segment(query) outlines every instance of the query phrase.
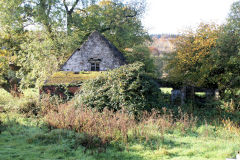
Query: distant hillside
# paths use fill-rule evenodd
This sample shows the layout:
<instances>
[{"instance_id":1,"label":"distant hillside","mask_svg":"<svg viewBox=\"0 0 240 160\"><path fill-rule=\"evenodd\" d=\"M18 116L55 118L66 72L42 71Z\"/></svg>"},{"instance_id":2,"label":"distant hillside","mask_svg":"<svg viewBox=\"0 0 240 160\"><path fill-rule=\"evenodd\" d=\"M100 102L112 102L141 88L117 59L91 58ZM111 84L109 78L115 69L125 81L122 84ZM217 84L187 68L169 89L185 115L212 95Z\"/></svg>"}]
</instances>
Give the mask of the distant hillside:
<instances>
[{"instance_id":1,"label":"distant hillside","mask_svg":"<svg viewBox=\"0 0 240 160\"><path fill-rule=\"evenodd\" d=\"M174 46L173 43L174 39L176 39L178 35L166 34L160 34L156 35L151 35L153 41L149 44L149 48L151 52L154 56L160 56L164 53L168 53L173 51L174 50Z\"/></svg>"},{"instance_id":2,"label":"distant hillside","mask_svg":"<svg viewBox=\"0 0 240 160\"><path fill-rule=\"evenodd\" d=\"M176 38L180 35L174 34L153 34L149 36L157 38L163 38L161 37L166 38Z\"/></svg>"}]
</instances>

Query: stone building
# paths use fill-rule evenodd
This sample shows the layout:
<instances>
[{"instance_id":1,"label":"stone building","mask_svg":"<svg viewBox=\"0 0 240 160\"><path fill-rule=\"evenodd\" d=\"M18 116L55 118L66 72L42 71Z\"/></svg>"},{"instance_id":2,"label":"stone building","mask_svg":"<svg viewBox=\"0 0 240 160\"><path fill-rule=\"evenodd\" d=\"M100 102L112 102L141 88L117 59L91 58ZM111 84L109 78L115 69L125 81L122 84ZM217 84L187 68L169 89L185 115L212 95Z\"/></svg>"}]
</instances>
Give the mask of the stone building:
<instances>
[{"instance_id":1,"label":"stone building","mask_svg":"<svg viewBox=\"0 0 240 160\"><path fill-rule=\"evenodd\" d=\"M46 81L44 85L40 91L40 93L47 93L53 95L59 95L64 98L66 91L72 95L80 89L81 83L85 80L93 78L100 75L102 71L105 71L120 67L120 66L125 64L125 59L122 53L110 42L102 35L96 31L89 36L87 41L83 43L81 47L75 50L73 53L60 69L60 71L55 73Z\"/></svg>"},{"instance_id":2,"label":"stone building","mask_svg":"<svg viewBox=\"0 0 240 160\"><path fill-rule=\"evenodd\" d=\"M75 72L86 71L104 71L120 67L121 65L125 64L125 62L123 54L112 44L103 36L98 32L96 31L91 34L86 42L78 49L74 52L61 68L62 71L71 71Z\"/></svg>"}]
</instances>

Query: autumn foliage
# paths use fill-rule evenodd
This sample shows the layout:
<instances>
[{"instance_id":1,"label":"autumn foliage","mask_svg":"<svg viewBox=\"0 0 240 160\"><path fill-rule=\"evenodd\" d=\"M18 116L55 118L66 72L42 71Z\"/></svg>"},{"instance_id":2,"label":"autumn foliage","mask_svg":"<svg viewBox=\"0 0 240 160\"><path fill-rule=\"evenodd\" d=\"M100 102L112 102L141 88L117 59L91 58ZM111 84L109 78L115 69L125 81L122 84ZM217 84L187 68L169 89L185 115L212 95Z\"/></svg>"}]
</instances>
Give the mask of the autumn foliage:
<instances>
[{"instance_id":1,"label":"autumn foliage","mask_svg":"<svg viewBox=\"0 0 240 160\"><path fill-rule=\"evenodd\" d=\"M183 82L184 84L198 86L203 86L211 82L207 82L207 78L212 69L212 65L209 58L213 52L213 50L216 46L219 32L219 27L214 24L207 24L201 23L196 30L188 30L186 31L174 41L175 47L175 51L170 59L166 69L169 75L169 79L173 81Z\"/></svg>"}]
</instances>

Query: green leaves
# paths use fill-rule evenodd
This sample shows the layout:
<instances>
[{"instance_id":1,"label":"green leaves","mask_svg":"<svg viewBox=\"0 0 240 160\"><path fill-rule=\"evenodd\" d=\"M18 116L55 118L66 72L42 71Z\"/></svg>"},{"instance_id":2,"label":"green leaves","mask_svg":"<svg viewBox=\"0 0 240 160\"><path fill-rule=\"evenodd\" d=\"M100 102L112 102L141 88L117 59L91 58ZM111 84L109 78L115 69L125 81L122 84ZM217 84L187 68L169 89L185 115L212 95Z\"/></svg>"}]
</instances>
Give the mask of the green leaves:
<instances>
[{"instance_id":1,"label":"green leaves","mask_svg":"<svg viewBox=\"0 0 240 160\"><path fill-rule=\"evenodd\" d=\"M96 30L105 35L118 49L122 51L126 48L132 47L134 45L138 45L143 43L148 37L148 35L144 29L141 23L139 16L143 8L139 9L133 8L135 7L124 4L120 1L102 1L98 4L92 5L84 9L77 9L73 14L73 24L74 30L79 31L85 31L85 33L90 33Z\"/></svg>"},{"instance_id":2,"label":"green leaves","mask_svg":"<svg viewBox=\"0 0 240 160\"><path fill-rule=\"evenodd\" d=\"M140 110L146 110L150 111L153 108L159 107L161 104L160 97L161 99L161 93L158 87L154 81L149 77L145 75L143 63L137 62L139 63L130 64L108 72L96 79L88 81L83 83L80 93L76 95L75 100L79 106L86 105L90 107L94 107L102 111L105 107L112 110L118 110L124 107L131 113L137 114Z\"/></svg>"},{"instance_id":3,"label":"green leaves","mask_svg":"<svg viewBox=\"0 0 240 160\"><path fill-rule=\"evenodd\" d=\"M240 12L240 2L236 2L232 4L231 10L229 16L227 20L228 20L226 24L222 26L222 29L217 42L217 52L215 52L214 59L215 57L214 69L219 71L220 69L220 74L215 74L214 77L217 80L219 87L222 91L229 90L230 90L231 94L232 97L236 97L237 93L240 88L240 80L239 82L240 76L239 72L240 68L240 58L239 54L240 44L240 18L239 20Z\"/></svg>"},{"instance_id":4,"label":"green leaves","mask_svg":"<svg viewBox=\"0 0 240 160\"><path fill-rule=\"evenodd\" d=\"M97 30L104 34L121 52L127 47L131 48L135 45L141 44L149 37L143 29L139 16L143 13L144 9L141 5L132 5L124 3L122 0L112 1L104 1L92 0L68 0L64 1L60 0L2 0L0 3L0 47L5 49L0 51L1 56L0 63L0 85L3 84L10 86L10 77L8 76L9 68L8 63L11 63L22 68L14 73L21 82L17 84L24 88L41 86L46 79L69 57L71 53L83 43L92 31ZM148 67L147 71L151 71L152 63L149 57L150 53L139 51L142 62L146 63ZM136 61L135 58L131 63Z\"/></svg>"},{"instance_id":5,"label":"green leaves","mask_svg":"<svg viewBox=\"0 0 240 160\"><path fill-rule=\"evenodd\" d=\"M174 55L169 61L167 69L169 76L168 78L172 81L184 82L184 84L198 86L204 86L208 85L207 77L212 69L212 65L211 67L212 62L209 58L214 52L215 47L216 47L219 30L215 24L205 24L201 23L195 31L190 30L186 32L175 41L176 51L173 53Z\"/></svg>"},{"instance_id":6,"label":"green leaves","mask_svg":"<svg viewBox=\"0 0 240 160\"><path fill-rule=\"evenodd\" d=\"M218 88L220 91L222 97L227 94L232 98L239 99L239 95L238 97L237 94L240 88L240 71L240 58L239 54L240 46L240 2L235 2L232 6L231 11L227 20L227 23L219 27L212 24L202 24L194 31L191 30L185 33L177 39L175 43L176 47L176 51L170 59L167 67L168 75L169 80L176 82L182 82L186 85L191 85L201 87Z\"/></svg>"}]
</instances>

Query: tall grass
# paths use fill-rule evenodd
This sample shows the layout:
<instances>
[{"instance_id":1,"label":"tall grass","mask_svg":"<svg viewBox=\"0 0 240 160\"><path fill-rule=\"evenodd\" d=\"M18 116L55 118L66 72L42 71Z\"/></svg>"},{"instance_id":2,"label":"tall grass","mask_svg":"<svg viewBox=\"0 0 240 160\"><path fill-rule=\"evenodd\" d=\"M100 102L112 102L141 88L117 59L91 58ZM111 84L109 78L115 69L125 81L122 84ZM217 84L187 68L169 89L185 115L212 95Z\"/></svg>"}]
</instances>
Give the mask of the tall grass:
<instances>
[{"instance_id":1,"label":"tall grass","mask_svg":"<svg viewBox=\"0 0 240 160\"><path fill-rule=\"evenodd\" d=\"M128 132L131 127L135 125L135 121L133 116L127 114L124 109L115 112L105 109L101 112L96 110L84 107L76 108L69 104L62 104L58 106L57 110L52 110L47 113L45 117L48 124L53 127L56 128L68 129L73 130L77 132L83 133L87 133L89 135L101 138L103 144L108 143L114 140L119 140L126 141Z\"/></svg>"},{"instance_id":2,"label":"tall grass","mask_svg":"<svg viewBox=\"0 0 240 160\"><path fill-rule=\"evenodd\" d=\"M184 114L180 109L178 117L174 117L171 111L167 111L164 107L161 112L154 110L151 112L142 112L141 118L136 120L134 116L128 113L124 108L120 110L115 112L111 110L105 109L101 112L97 110L90 108L84 107L84 106L76 108L71 102L67 104L61 104L53 110L49 110L45 116L45 119L49 126L56 128L66 129L73 130L80 133L85 133L93 137L100 137L102 145L109 144L113 142L117 142L124 143L126 146L131 139L133 139L147 142L154 138L154 135L156 132L161 133L161 143L165 142L164 141L164 137L166 132L177 130L184 134L186 131L191 130L196 126L197 119L192 116L188 114Z\"/></svg>"},{"instance_id":3,"label":"tall grass","mask_svg":"<svg viewBox=\"0 0 240 160\"><path fill-rule=\"evenodd\" d=\"M32 91L27 91L24 97L14 99L10 96L5 100L1 102L3 107L10 108L2 112L0 109L0 159L9 159L1 155L3 153L9 157L17 151L20 155L21 149L18 150L14 149L16 143L20 148L25 146L25 153L30 147L43 149L47 147L51 149L53 145L55 148L44 157L48 158L55 154L62 156L52 158L54 159L72 156L74 160L80 155L90 156L84 153L89 153L97 151L97 155L94 159L114 159L118 156L118 160L125 155L138 159L174 159L221 159L233 157L240 146L239 139L240 135L239 118L230 116L234 112L236 116L239 115L236 110L219 110L222 112L213 115L220 116L217 120L211 116L206 116L206 120L203 118L198 118L186 112L185 107L173 108L163 108L160 110L153 110L150 112L141 112L137 118L130 114L124 109L115 112L105 109L101 112L94 109L81 106L77 106L72 102L65 103L54 97L44 96L39 103L38 98ZM200 110L200 108L194 108L196 115L203 115L212 111L207 108ZM226 103L219 107L230 108L231 103ZM12 153L8 148L10 141L12 145ZM37 157L43 153L35 151ZM36 109L38 109L36 117L34 114ZM218 115L225 113L226 117ZM103 158L99 158L100 154Z\"/></svg>"}]
</instances>

